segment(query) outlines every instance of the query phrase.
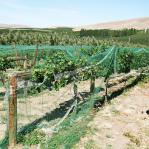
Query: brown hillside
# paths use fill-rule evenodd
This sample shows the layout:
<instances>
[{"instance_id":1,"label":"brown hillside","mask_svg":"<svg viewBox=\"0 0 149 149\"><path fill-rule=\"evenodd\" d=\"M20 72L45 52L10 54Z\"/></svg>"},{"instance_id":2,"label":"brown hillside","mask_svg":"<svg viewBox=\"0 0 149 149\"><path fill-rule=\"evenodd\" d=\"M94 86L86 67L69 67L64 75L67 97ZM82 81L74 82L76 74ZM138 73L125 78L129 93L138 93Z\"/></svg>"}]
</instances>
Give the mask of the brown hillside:
<instances>
[{"instance_id":1,"label":"brown hillside","mask_svg":"<svg viewBox=\"0 0 149 149\"><path fill-rule=\"evenodd\" d=\"M128 28L127 29L133 28L141 30L142 29L149 29L149 17L144 17L146 18L133 19L121 21L117 21L104 23L100 23L91 25L87 25L74 28L74 31L78 31L82 29L88 29L86 30L92 29L90 30L101 29L111 29L116 30Z\"/></svg>"}]
</instances>

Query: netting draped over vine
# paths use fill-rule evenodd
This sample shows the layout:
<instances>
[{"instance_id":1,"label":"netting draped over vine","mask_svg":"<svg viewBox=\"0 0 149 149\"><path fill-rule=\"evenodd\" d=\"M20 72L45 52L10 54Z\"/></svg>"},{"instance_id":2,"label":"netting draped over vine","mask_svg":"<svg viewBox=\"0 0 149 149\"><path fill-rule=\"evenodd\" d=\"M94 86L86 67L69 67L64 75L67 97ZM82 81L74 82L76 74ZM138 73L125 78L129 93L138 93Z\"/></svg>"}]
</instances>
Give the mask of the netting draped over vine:
<instances>
[{"instance_id":1,"label":"netting draped over vine","mask_svg":"<svg viewBox=\"0 0 149 149\"><path fill-rule=\"evenodd\" d=\"M39 74L40 76L42 72L43 73L43 77L47 77L46 72L47 74L47 70L50 71L50 75L54 74L63 73L71 70L77 71L78 69L80 73L83 71L93 69L95 69L91 71L95 71L97 77L102 76L106 77L106 76L111 74L113 73L117 73L130 71L130 69L137 69L140 67L144 67L148 65L149 63L149 49L139 48L134 48L118 47L114 46L110 47L96 46L55 46L43 45L39 45L38 48L38 54L36 60L36 64L35 69L39 70ZM27 46L25 45L19 46L21 45L12 46L8 45L6 46L2 46L1 44L0 49L0 55L11 56L16 56L16 50L18 52L17 56L25 56L27 53L30 57L28 58L34 57L34 52L37 47L36 45ZM60 51L64 53L59 55L56 54ZM53 55L53 60L49 61L52 57ZM55 72L55 67L58 67L56 71ZM69 68L65 66L69 65ZM60 68L64 67L62 70ZM43 83L44 78L43 80L41 79ZM62 65L59 64L62 63Z\"/></svg>"},{"instance_id":2,"label":"netting draped over vine","mask_svg":"<svg viewBox=\"0 0 149 149\"><path fill-rule=\"evenodd\" d=\"M149 66L149 49L139 48L134 48L111 46L113 47L91 46L57 46L39 45L38 48L38 53L36 61L36 65L32 68L30 68L31 73L31 77L24 79L18 79L17 82L18 90L17 88L18 104L18 131L22 131L26 135L30 129L36 129L38 128L47 129L53 125L56 126L57 123L61 123L61 118L66 116L70 109L74 102L72 98L76 97L77 89L81 92L89 92L89 86L83 84L81 88L78 89L74 84L77 82L95 78L104 77L104 78L108 77L113 74L121 73L122 72L126 73L133 69L140 69L138 68ZM34 57L35 50L37 46L34 45L30 46L0 46L0 56L4 57L13 56L22 56L24 57L27 53L29 58ZM9 91L9 84L5 84L6 91L3 95L5 103L8 101L10 92ZM55 91L54 89L58 90L56 86L60 84L59 91ZM74 94L74 85L76 87L76 91ZM66 88L60 88L65 86Z\"/></svg>"},{"instance_id":3,"label":"netting draped over vine","mask_svg":"<svg viewBox=\"0 0 149 149\"><path fill-rule=\"evenodd\" d=\"M36 64L34 68L33 67L33 71L35 75L34 79L41 83L44 81L43 85L45 83L47 82L43 80L50 79L48 80L54 81L53 78L54 77L58 74L64 73L65 75L65 72L74 71L78 75L82 72L86 73L86 79L88 78L87 74L93 74L97 77L103 76L106 77L114 73L128 72L132 69L139 69L137 68L148 66L149 62L149 49L141 48L116 47L116 46L109 47L97 46L55 46L43 45L39 45L35 64ZM20 56L26 57L24 56L28 55L28 59L33 60L35 55L35 50L37 47L36 45L26 46L27 45L17 46L2 46L1 44L0 49L0 55L21 57ZM30 63L30 67L32 66L33 62L28 62ZM12 67L15 67L15 64L13 62ZM22 68L23 64L20 63ZM7 62L11 64L11 61ZM69 76L72 77L72 75Z\"/></svg>"},{"instance_id":4,"label":"netting draped over vine","mask_svg":"<svg viewBox=\"0 0 149 149\"><path fill-rule=\"evenodd\" d=\"M104 60L104 63L107 63L110 56L114 57L118 57L116 58L119 59L119 55L121 55L127 52L127 53L131 54L130 53L134 55L133 60L137 59L141 54L142 58L147 56L144 56L148 54L149 54L149 49L141 48L131 48L115 47L117 46L113 47L115 48L111 47L95 46L55 46L43 45L39 45L38 48L37 63L38 65L40 58L44 59L45 62L54 51L61 51L65 52L66 57L71 60L77 63L77 60L82 59L86 59L88 65L92 63L97 63L101 60L109 53L106 60ZM16 56L16 52L17 52L17 56L23 56L23 58L26 54L30 57L34 57L34 52L37 46L35 45L28 46L26 45L15 45L17 46L9 45L1 45L0 48L0 56L6 56L4 57L12 56ZM117 63L119 62L115 60L115 62L114 62L116 67L120 67L117 65L116 66L116 61ZM111 54L114 52L116 54ZM117 52L114 50L117 49Z\"/></svg>"}]
</instances>

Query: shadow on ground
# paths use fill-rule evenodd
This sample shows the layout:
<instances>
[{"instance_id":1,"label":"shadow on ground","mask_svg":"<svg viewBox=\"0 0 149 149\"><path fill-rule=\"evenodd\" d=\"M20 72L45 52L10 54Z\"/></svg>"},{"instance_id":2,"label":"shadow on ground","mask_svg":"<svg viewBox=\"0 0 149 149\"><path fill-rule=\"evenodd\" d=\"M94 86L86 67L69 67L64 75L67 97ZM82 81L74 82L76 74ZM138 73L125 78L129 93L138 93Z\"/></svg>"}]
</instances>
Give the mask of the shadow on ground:
<instances>
[{"instance_id":1,"label":"shadow on ground","mask_svg":"<svg viewBox=\"0 0 149 149\"><path fill-rule=\"evenodd\" d=\"M20 136L25 135L31 132L37 128L40 123L42 123L42 121L46 121L49 122L58 118L62 118L66 113L69 108L72 104L74 102L75 98L73 98L65 102L60 104L59 107L60 108L57 108L54 110L48 113L47 113L42 117L38 119L37 119L31 123L29 124L28 124L21 129L18 133L18 139L20 135L22 135ZM87 92L83 92L81 93L80 94L81 98L79 97L77 97L78 103L81 99L82 100L85 102L85 98L86 98L91 94Z\"/></svg>"},{"instance_id":2,"label":"shadow on ground","mask_svg":"<svg viewBox=\"0 0 149 149\"><path fill-rule=\"evenodd\" d=\"M23 136L29 133L30 133L36 129L39 124L43 121L45 121L49 122L58 118L62 118L66 113L68 109L72 104L74 102L75 98L73 98L65 102L60 104L60 107L48 113L47 113L42 117L38 119L37 119L31 123L24 126L18 133L18 138L23 135ZM90 95L90 93L88 92L82 92L78 94L81 96L79 97L77 97L79 102L80 100L83 101L81 104L85 102L86 100ZM98 100L96 100L94 104L94 108L101 107L104 105L105 101L105 97L104 96ZM0 149L2 148L3 149L8 148L6 147L8 144L8 135L6 135L6 136L0 143ZM108 97L108 100L109 102L114 98L118 96L123 93L124 89L123 89L116 92L115 92ZM133 83L125 88L126 89L128 89L133 87L142 79L140 78L138 79L133 81ZM95 94L100 91L104 91L103 90L102 88L97 88L97 92L96 90Z\"/></svg>"}]
</instances>

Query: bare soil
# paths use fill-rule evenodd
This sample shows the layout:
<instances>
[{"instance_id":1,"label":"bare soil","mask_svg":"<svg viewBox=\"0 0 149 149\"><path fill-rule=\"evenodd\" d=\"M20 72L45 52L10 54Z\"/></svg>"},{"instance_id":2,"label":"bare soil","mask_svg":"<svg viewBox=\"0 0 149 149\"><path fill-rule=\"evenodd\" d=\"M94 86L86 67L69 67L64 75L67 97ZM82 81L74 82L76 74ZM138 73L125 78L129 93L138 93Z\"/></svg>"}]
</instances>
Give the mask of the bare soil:
<instances>
[{"instance_id":1,"label":"bare soil","mask_svg":"<svg viewBox=\"0 0 149 149\"><path fill-rule=\"evenodd\" d=\"M83 138L80 141L76 146L75 148L84 149L149 149L149 112L149 83L144 84L146 85L138 85L116 98L112 100L111 104L109 104L104 107L98 112L97 113L93 121L88 124L88 126L92 129L92 133L88 134Z\"/></svg>"},{"instance_id":2,"label":"bare soil","mask_svg":"<svg viewBox=\"0 0 149 149\"><path fill-rule=\"evenodd\" d=\"M69 106L65 108L65 110L70 107L72 102L68 102L74 97L73 87L73 83L62 88L61 87L59 91L52 90L54 91L49 91L47 90L43 92L40 94L32 96L25 98L18 98L17 108L18 118L18 130L26 125L32 124L32 122L40 120L38 121L40 122L36 124L39 125L45 125L49 124L50 121L56 121L54 122L52 122L52 124L56 122L60 120L65 113L66 112L62 110L64 109L60 109L59 110L60 106L64 105ZM0 102L0 141L5 135L7 119L7 111L5 110L3 110L3 102L1 99ZM90 82L89 80L87 81L82 81L78 83L78 92L82 92L89 93L90 87ZM101 80L96 80L96 84L98 87L100 83L101 85ZM0 92L4 92L4 89L2 88L1 87Z\"/></svg>"},{"instance_id":3,"label":"bare soil","mask_svg":"<svg viewBox=\"0 0 149 149\"><path fill-rule=\"evenodd\" d=\"M96 114L92 122L88 124L92 131L80 140L80 142L73 148L86 149L149 149L149 115L147 114L149 109L149 83L142 85L138 85L114 99L108 104L100 109ZM65 87L60 89L59 91L46 91L36 96L29 97L25 99L25 98L18 99L18 124L19 128L29 124L36 120L43 118L41 122L42 124L46 123L47 119L44 119L45 116L59 108L62 104L66 103L72 99L74 95L73 92L73 86L74 85L70 84ZM89 92L90 81L83 81L79 83L78 82L79 92ZM0 139L4 136L6 128L6 123L1 123L0 132ZM48 122L52 119L53 120L58 120L62 117L58 117L50 115ZM96 86L100 86L102 84L102 80L96 80ZM6 117L6 111L0 110L0 119L4 114ZM22 145L18 145L18 148L22 148ZM30 148L37 148L37 146L33 146ZM1 106L3 101L0 101Z\"/></svg>"}]
</instances>

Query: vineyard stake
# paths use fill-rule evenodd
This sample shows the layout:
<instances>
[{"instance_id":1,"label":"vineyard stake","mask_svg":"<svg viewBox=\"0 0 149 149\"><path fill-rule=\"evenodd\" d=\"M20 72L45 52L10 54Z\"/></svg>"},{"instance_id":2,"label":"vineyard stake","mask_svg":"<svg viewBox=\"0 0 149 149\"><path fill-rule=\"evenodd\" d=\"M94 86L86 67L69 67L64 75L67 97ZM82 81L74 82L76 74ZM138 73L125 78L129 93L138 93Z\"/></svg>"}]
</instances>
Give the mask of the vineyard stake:
<instances>
[{"instance_id":1,"label":"vineyard stake","mask_svg":"<svg viewBox=\"0 0 149 149\"><path fill-rule=\"evenodd\" d=\"M74 98L76 103L75 104L75 108L74 106L75 113L77 113L77 109L78 97L78 87L75 81L74 80L73 88L74 94Z\"/></svg>"},{"instance_id":2,"label":"vineyard stake","mask_svg":"<svg viewBox=\"0 0 149 149\"><path fill-rule=\"evenodd\" d=\"M10 76L10 92L9 107L9 122L8 126L9 130L8 128L9 138L9 146L12 147L16 145L17 141L17 96L16 92L17 88L17 77L15 75L11 75L13 76Z\"/></svg>"},{"instance_id":3,"label":"vineyard stake","mask_svg":"<svg viewBox=\"0 0 149 149\"><path fill-rule=\"evenodd\" d=\"M90 93L93 93L95 89L95 78L96 77L92 76L90 82Z\"/></svg>"},{"instance_id":4,"label":"vineyard stake","mask_svg":"<svg viewBox=\"0 0 149 149\"><path fill-rule=\"evenodd\" d=\"M105 103L109 102L108 101L108 81L109 81L107 77L105 85Z\"/></svg>"}]
</instances>

